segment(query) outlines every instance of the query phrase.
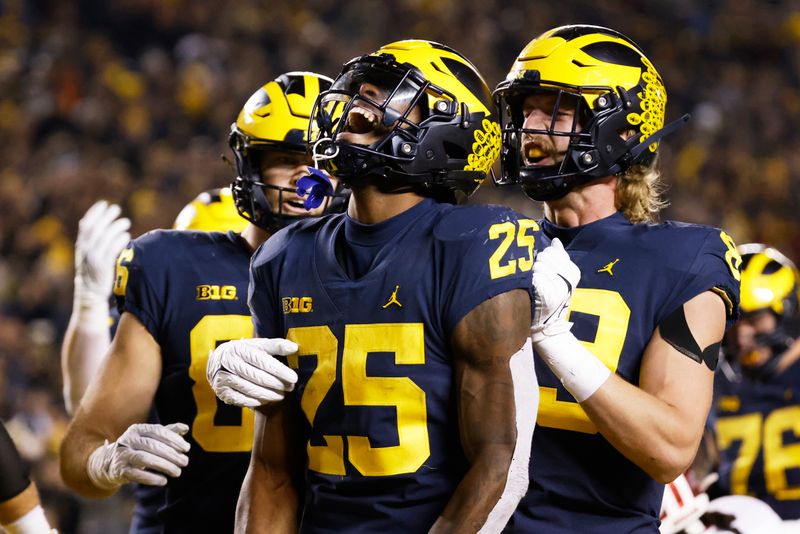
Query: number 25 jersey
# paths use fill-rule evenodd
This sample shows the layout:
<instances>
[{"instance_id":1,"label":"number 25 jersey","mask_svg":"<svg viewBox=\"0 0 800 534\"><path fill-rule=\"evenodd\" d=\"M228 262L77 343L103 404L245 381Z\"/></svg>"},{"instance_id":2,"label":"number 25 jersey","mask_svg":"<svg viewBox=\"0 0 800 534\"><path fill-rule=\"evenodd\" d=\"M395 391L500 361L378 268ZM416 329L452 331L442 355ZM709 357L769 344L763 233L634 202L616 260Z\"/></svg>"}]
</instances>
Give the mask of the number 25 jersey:
<instances>
[{"instance_id":1,"label":"number 25 jersey","mask_svg":"<svg viewBox=\"0 0 800 534\"><path fill-rule=\"evenodd\" d=\"M560 228L545 220L536 241L537 249L545 248L555 236L562 241L570 257L581 269L581 279L572 297L568 318L573 324L572 333L609 368L630 383L637 386L643 353L656 328L668 315L693 297L709 290L717 292L726 304L730 319L734 318L738 308L740 260L731 239L723 232L709 227L670 222L662 224L631 224L620 212L582 227ZM540 389L539 413L532 445L529 489L509 524L508 531L568 534L656 532L664 486L658 483L614 448L597 430L583 410L538 355L535 360Z\"/></svg>"},{"instance_id":2,"label":"number 25 jersey","mask_svg":"<svg viewBox=\"0 0 800 534\"><path fill-rule=\"evenodd\" d=\"M154 402L160 424L183 422L191 428L185 437L190 444L189 462L178 478L168 478L165 506L158 512L166 532L232 532L237 498L248 465L253 433L253 411L225 405L217 400L206 378L205 370L209 351L226 340L252 337L252 324L246 302L250 252L237 234L157 230L137 238L119 256L115 291L120 311L134 314L161 348L162 372Z\"/></svg>"},{"instance_id":3,"label":"number 25 jersey","mask_svg":"<svg viewBox=\"0 0 800 534\"><path fill-rule=\"evenodd\" d=\"M457 207L426 200L397 217L407 222L390 234L364 276L352 280L336 257L336 239L346 239L345 215L298 223L277 234L253 257L250 303L258 337L287 337L299 343L299 352L287 360L300 374L295 397L305 415L308 463L302 532L427 532L443 509L468 468L460 443L450 338L457 323L478 304L498 294L515 289L529 290L535 221L523 219L507 208L487 206Z\"/></svg>"}]
</instances>

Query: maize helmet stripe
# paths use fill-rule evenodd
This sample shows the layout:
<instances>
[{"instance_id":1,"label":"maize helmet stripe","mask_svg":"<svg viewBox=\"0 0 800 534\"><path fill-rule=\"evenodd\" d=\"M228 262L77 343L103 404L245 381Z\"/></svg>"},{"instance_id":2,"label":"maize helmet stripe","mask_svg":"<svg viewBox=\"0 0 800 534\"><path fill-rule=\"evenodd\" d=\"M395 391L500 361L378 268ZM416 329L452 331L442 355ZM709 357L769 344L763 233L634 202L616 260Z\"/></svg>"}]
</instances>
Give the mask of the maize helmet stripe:
<instances>
[{"instance_id":1,"label":"maize helmet stripe","mask_svg":"<svg viewBox=\"0 0 800 534\"><path fill-rule=\"evenodd\" d=\"M331 82L330 78L307 72L289 72L263 86L250 97L239 114L235 126L251 145L285 143L290 149L305 150L306 136L310 115L317 97L323 88L319 81Z\"/></svg>"},{"instance_id":2,"label":"maize helmet stripe","mask_svg":"<svg viewBox=\"0 0 800 534\"><path fill-rule=\"evenodd\" d=\"M482 112L489 115L492 104L491 95L485 81L471 62L449 47L438 43L420 40L404 40L387 44L371 55L390 54L394 56L397 63L410 65L419 72L431 83L441 88L445 88L454 95L457 101L466 103L473 112ZM435 103L434 99L428 99L428 106L431 110ZM438 54L430 54L431 49L439 50Z\"/></svg>"}]
</instances>

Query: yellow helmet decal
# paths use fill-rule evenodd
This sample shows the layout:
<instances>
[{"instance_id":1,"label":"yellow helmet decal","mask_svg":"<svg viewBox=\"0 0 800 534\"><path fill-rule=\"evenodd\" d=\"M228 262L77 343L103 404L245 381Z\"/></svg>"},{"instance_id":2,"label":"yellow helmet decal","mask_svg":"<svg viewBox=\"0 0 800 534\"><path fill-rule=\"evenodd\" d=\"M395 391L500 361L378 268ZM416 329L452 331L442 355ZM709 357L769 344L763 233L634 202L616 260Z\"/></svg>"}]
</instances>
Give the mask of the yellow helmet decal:
<instances>
[{"instance_id":1,"label":"yellow helmet decal","mask_svg":"<svg viewBox=\"0 0 800 534\"><path fill-rule=\"evenodd\" d=\"M181 210L175 221L173 228L177 230L191 230L209 232L225 232L229 231L242 232L249 222L241 217L236 209L230 188L226 188L208 190L201 193Z\"/></svg>"},{"instance_id":2,"label":"yellow helmet decal","mask_svg":"<svg viewBox=\"0 0 800 534\"><path fill-rule=\"evenodd\" d=\"M626 118L631 125L638 126L641 133L641 142L663 127L665 119L666 101L667 103L666 91L663 82L650 61L642 56L642 61L647 69L642 75L645 86L644 92L637 94L641 101L642 113L629 113ZM652 152L656 152L659 142L655 142L647 148Z\"/></svg>"},{"instance_id":3,"label":"yellow helmet decal","mask_svg":"<svg viewBox=\"0 0 800 534\"><path fill-rule=\"evenodd\" d=\"M452 93L458 102L465 102L472 113L484 112L487 116L491 113L488 106L491 101L487 88L486 103L482 102L476 94L475 88L471 89L464 85L460 79L455 76L448 64L457 64L473 72L478 80L485 85L484 81L474 66L458 54L444 47L436 47L436 43L420 40L405 40L387 44L371 55L390 54L395 57L397 63L411 65L417 70L431 83ZM428 105L431 109L435 103L435 99L428 99Z\"/></svg>"},{"instance_id":4,"label":"yellow helmet decal","mask_svg":"<svg viewBox=\"0 0 800 534\"><path fill-rule=\"evenodd\" d=\"M764 309L770 309L779 315L784 314L784 300L791 298L796 289L797 275L796 269L791 265L785 264L772 254L772 249L767 248L760 252L753 254L742 271L741 280L740 309L746 313ZM768 265L777 261L783 264L777 269L765 275L765 271Z\"/></svg>"},{"instance_id":5,"label":"yellow helmet decal","mask_svg":"<svg viewBox=\"0 0 800 534\"><path fill-rule=\"evenodd\" d=\"M468 163L463 170L473 170L488 173L490 169L500 154L501 142L500 128L498 123L487 119L482 119L482 129L475 129L474 136L475 141L472 145L472 152L468 157Z\"/></svg>"},{"instance_id":6,"label":"yellow helmet decal","mask_svg":"<svg viewBox=\"0 0 800 534\"><path fill-rule=\"evenodd\" d=\"M235 125L240 132L248 137L251 144L261 144L266 143L306 141L309 121L314 104L321 90L319 74L305 72L292 72L267 83L250 97L240 112ZM302 83L303 91L293 91L281 86L279 82L289 80L294 84Z\"/></svg>"}]
</instances>

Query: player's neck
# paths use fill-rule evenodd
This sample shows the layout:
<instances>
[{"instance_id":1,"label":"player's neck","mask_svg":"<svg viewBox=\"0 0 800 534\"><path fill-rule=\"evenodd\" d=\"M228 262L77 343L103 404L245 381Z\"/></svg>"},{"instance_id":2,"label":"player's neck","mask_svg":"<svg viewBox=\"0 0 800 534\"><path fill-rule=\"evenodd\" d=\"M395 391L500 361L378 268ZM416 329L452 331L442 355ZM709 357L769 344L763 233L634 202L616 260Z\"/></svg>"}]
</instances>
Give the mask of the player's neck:
<instances>
[{"instance_id":1,"label":"player's neck","mask_svg":"<svg viewBox=\"0 0 800 534\"><path fill-rule=\"evenodd\" d=\"M247 244L251 254L269 237L269 233L253 224L249 224L242 232L241 235Z\"/></svg>"},{"instance_id":2,"label":"player's neck","mask_svg":"<svg viewBox=\"0 0 800 534\"><path fill-rule=\"evenodd\" d=\"M607 217L617 212L615 193L616 187L616 177L608 176L591 182L575 189L562 198L554 201L545 202L545 217L554 224L564 227L573 227L585 225Z\"/></svg>"},{"instance_id":3,"label":"player's neck","mask_svg":"<svg viewBox=\"0 0 800 534\"><path fill-rule=\"evenodd\" d=\"M415 206L425 198L415 192L395 193L386 193L379 191L373 184L362 187L354 188L352 192L352 197L348 207L348 215L353 219L362 224L377 224L402 213Z\"/></svg>"}]
</instances>

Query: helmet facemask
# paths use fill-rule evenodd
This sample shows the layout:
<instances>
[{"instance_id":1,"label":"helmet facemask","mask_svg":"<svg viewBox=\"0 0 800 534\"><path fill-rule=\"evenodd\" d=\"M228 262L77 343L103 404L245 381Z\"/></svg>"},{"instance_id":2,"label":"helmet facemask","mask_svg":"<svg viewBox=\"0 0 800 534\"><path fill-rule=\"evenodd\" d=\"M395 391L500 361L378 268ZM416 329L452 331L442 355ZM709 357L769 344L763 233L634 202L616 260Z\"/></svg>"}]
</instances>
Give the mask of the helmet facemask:
<instances>
[{"instance_id":1,"label":"helmet facemask","mask_svg":"<svg viewBox=\"0 0 800 534\"><path fill-rule=\"evenodd\" d=\"M468 166L469 148L473 142L473 128L460 128L460 124L481 123L452 93L428 81L412 66L397 63L391 54L381 54L374 56L363 56L348 63L330 89L321 94L315 107L311 128L318 128L309 132L315 157L319 159L328 171L347 184L355 186L368 182L387 192L413 190L453 203L462 189L467 196L473 191L485 174L463 169Z\"/></svg>"},{"instance_id":2,"label":"helmet facemask","mask_svg":"<svg viewBox=\"0 0 800 534\"><path fill-rule=\"evenodd\" d=\"M284 201L288 195L297 196L296 188L273 185L264 181L261 172L261 161L268 151L277 151L300 154L305 151L287 149L285 145L273 144L252 145L247 137L234 129L229 138L229 143L234 154L237 176L231 187L235 204L240 215L255 225L269 232L273 233L303 216L287 214L283 212ZM266 190L277 191L278 196L277 207L273 206L267 197Z\"/></svg>"},{"instance_id":3,"label":"helmet facemask","mask_svg":"<svg viewBox=\"0 0 800 534\"><path fill-rule=\"evenodd\" d=\"M635 156L634 148L641 145L641 132L627 120L628 110L639 98L631 91L600 86L572 86L549 81L536 82L518 79L507 88L498 89L494 96L499 110L502 135L501 162L502 172L497 184L521 183L527 195L536 200L554 200L562 197L576 186L594 179L623 172L633 164L650 165L654 159L654 153L648 150L641 151ZM531 159L531 154L527 147L532 136L551 138L565 137L570 139L565 151L558 155L561 160L549 165L541 165ZM537 95L549 96L554 102L549 123L546 128L526 128L524 109L526 98ZM569 129L556 129L558 111L565 108L575 110Z\"/></svg>"},{"instance_id":4,"label":"helmet facemask","mask_svg":"<svg viewBox=\"0 0 800 534\"><path fill-rule=\"evenodd\" d=\"M318 148L330 157L327 164L331 173L346 181L353 181L365 176L377 174L385 176L394 171L402 172L404 167L412 164L416 155L414 148L422 141L425 110L429 91L442 97L448 93L433 86L414 70L396 63L388 55L361 57L347 64L330 89L322 93L315 109ZM453 99L452 94L444 98Z\"/></svg>"}]
</instances>

